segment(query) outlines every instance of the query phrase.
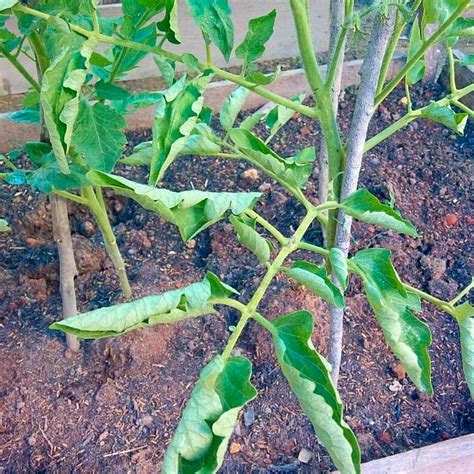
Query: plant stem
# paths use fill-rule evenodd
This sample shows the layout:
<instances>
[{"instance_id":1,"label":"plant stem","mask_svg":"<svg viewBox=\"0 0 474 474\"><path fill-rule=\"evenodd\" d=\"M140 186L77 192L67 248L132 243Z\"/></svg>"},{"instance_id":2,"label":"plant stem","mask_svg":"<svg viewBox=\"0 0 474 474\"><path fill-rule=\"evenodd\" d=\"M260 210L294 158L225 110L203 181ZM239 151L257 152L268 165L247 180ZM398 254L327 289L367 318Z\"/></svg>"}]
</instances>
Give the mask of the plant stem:
<instances>
[{"instance_id":1,"label":"plant stem","mask_svg":"<svg viewBox=\"0 0 474 474\"><path fill-rule=\"evenodd\" d=\"M424 111L433 104L427 106L416 110L413 110L397 121L367 141L366 142L364 148L364 154L376 146L403 128L416 119L423 117ZM474 86L472 84L462 89L459 89L453 94L447 96L435 102L440 108L448 105L451 103L459 107L458 103L461 104L461 108L468 114L472 114L472 111L466 106L458 101L460 99L473 92L474 92Z\"/></svg>"},{"instance_id":2,"label":"plant stem","mask_svg":"<svg viewBox=\"0 0 474 474\"><path fill-rule=\"evenodd\" d=\"M330 252L330 251L324 248L311 244L304 242L300 242L298 245L298 249L311 251L312 252L328 257Z\"/></svg>"},{"instance_id":3,"label":"plant stem","mask_svg":"<svg viewBox=\"0 0 474 474\"><path fill-rule=\"evenodd\" d=\"M87 203L82 197L66 191L61 191L54 189L53 188L53 193L56 195L66 199L77 203L83 205L87 205Z\"/></svg>"},{"instance_id":4,"label":"plant stem","mask_svg":"<svg viewBox=\"0 0 474 474\"><path fill-rule=\"evenodd\" d=\"M311 107L296 103L289 99L272 92L265 88L249 81L239 75L233 74L217 67L213 65L210 68L207 64L199 63L198 68L203 71L209 69L213 71L216 76L242 86L263 97L270 101L288 108L309 117L317 117L316 111ZM71 30L87 38L121 47L155 54L184 64L182 56L162 49L162 48L139 43L134 41L118 39L104 34L97 34L94 32L70 23ZM47 21L52 16L21 4L17 4L12 9L35 16Z\"/></svg>"},{"instance_id":5,"label":"plant stem","mask_svg":"<svg viewBox=\"0 0 474 474\"><path fill-rule=\"evenodd\" d=\"M455 66L455 60L452 48L450 46L448 49L449 64L450 88L452 94L455 94L457 91L456 79Z\"/></svg>"},{"instance_id":6,"label":"plant stem","mask_svg":"<svg viewBox=\"0 0 474 474\"><path fill-rule=\"evenodd\" d=\"M269 222L253 210L249 209L245 211L248 216L255 220L259 224L273 236L274 236L281 245L285 245L288 243L288 239L277 229Z\"/></svg>"},{"instance_id":7,"label":"plant stem","mask_svg":"<svg viewBox=\"0 0 474 474\"><path fill-rule=\"evenodd\" d=\"M348 138L347 157L343 182L340 197L341 202L357 189L368 128L374 112L374 101L386 49L393 30L395 18L395 12L392 8L389 13L389 18L385 19L379 14L375 20L367 55L361 71L361 85L357 97L354 113ZM342 353L343 323L344 310L340 308L330 307L331 316L330 327L329 354L328 358L332 368L331 374L335 385L338 379ZM351 233L351 219L340 208L335 240L335 244L347 256L349 249Z\"/></svg>"},{"instance_id":8,"label":"plant stem","mask_svg":"<svg viewBox=\"0 0 474 474\"><path fill-rule=\"evenodd\" d=\"M396 75L375 99L375 107L378 107L391 93L412 68L424 55L427 50L439 40L446 31L456 20L468 6L471 0L462 0L454 12L448 19L430 38L426 40L417 52Z\"/></svg>"},{"instance_id":9,"label":"plant stem","mask_svg":"<svg viewBox=\"0 0 474 474\"><path fill-rule=\"evenodd\" d=\"M344 20L352 14L352 4L348 4L343 0L334 0L331 4L330 10L331 24L330 47L329 46L330 59L328 76L326 82L326 87L330 92L331 100L333 107L335 116L337 117L339 105L339 99L342 86L342 77L345 53L345 48L348 28L344 26ZM329 172L329 153L326 140L323 136L320 147L318 160L320 166L318 180L319 201L322 203L326 202L328 198L330 177ZM322 226L323 238L326 245L328 247L327 224ZM332 231L329 232L331 241L333 240L334 232L334 226L332 226ZM325 217L328 217L328 213L324 212ZM331 220L335 217L332 212Z\"/></svg>"},{"instance_id":10,"label":"plant stem","mask_svg":"<svg viewBox=\"0 0 474 474\"><path fill-rule=\"evenodd\" d=\"M21 74L24 78L31 86L35 91L40 92L41 89L39 84L33 77L20 62L17 58L9 53L4 46L0 44L0 52Z\"/></svg>"},{"instance_id":11,"label":"plant stem","mask_svg":"<svg viewBox=\"0 0 474 474\"><path fill-rule=\"evenodd\" d=\"M125 266L122 256L118 247L116 239L107 214L101 191L96 194L93 188L89 186L82 189L82 195L88 206L95 218L103 236L107 252L113 263L118 274L124 299L128 300L132 298L132 293Z\"/></svg>"},{"instance_id":12,"label":"plant stem","mask_svg":"<svg viewBox=\"0 0 474 474\"><path fill-rule=\"evenodd\" d=\"M377 96L382 91L390 69L390 66L397 48L399 40L406 26L407 22L404 15L398 10L395 28L394 32L391 37L386 51L382 65L381 72L378 83L377 92ZM423 0L416 0L411 9L414 15L416 14Z\"/></svg>"},{"instance_id":13,"label":"plant stem","mask_svg":"<svg viewBox=\"0 0 474 474\"><path fill-rule=\"evenodd\" d=\"M245 305L245 309L241 307L237 309L242 310L242 315L222 354L224 358L228 358L230 355L245 328L250 317L253 317L259 305L275 276L279 271L287 257L298 248L298 246L305 234L317 215L317 213L314 209L313 211L308 212L291 239L283 246L275 259L268 269L266 274L252 297L247 305Z\"/></svg>"},{"instance_id":14,"label":"plant stem","mask_svg":"<svg viewBox=\"0 0 474 474\"><path fill-rule=\"evenodd\" d=\"M68 215L67 202L64 198L51 193L48 199L50 199L54 239L57 245L59 257L60 277L60 290L62 302L62 311L64 319L78 314L75 288L75 278L78 274L74 253ZM80 343L78 338L70 334L66 334L67 346L72 351L77 353L80 349Z\"/></svg>"},{"instance_id":15,"label":"plant stem","mask_svg":"<svg viewBox=\"0 0 474 474\"><path fill-rule=\"evenodd\" d=\"M316 102L316 109L327 148L328 166L328 181L333 181L333 187L336 198L339 198L341 178L340 173L344 155L342 143L337 124L336 116L331 95L322 77L314 50L308 11L308 1L290 0L290 5L292 10L300 52L306 74ZM326 230L326 239L329 247L333 244L335 232L335 214L331 211ZM326 180L326 176L321 179Z\"/></svg>"},{"instance_id":16,"label":"plant stem","mask_svg":"<svg viewBox=\"0 0 474 474\"><path fill-rule=\"evenodd\" d=\"M456 304L465 296L469 294L472 289L474 289L474 279L473 277L471 283L454 298L449 302L449 304L454 306Z\"/></svg>"}]
</instances>

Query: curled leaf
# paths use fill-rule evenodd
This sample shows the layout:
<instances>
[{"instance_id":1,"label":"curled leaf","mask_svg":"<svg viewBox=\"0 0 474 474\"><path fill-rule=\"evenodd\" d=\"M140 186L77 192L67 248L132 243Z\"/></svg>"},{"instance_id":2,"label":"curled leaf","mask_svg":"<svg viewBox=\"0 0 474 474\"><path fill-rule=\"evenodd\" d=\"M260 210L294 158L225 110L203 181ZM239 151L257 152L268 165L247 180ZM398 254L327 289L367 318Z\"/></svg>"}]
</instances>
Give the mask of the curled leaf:
<instances>
[{"instance_id":1,"label":"curled leaf","mask_svg":"<svg viewBox=\"0 0 474 474\"><path fill-rule=\"evenodd\" d=\"M145 297L138 300L109 307L105 307L71 317L51 325L51 329L59 330L86 339L98 339L111 336L116 336L137 329L159 324L167 324L216 312L212 302L217 298L227 297L236 293L234 289L220 281L217 276L209 272L202 281L181 289L171 291L158 295Z\"/></svg>"},{"instance_id":2,"label":"curled leaf","mask_svg":"<svg viewBox=\"0 0 474 474\"><path fill-rule=\"evenodd\" d=\"M182 415L180 422L164 457L163 470L164 474L187 473L216 473L222 464L229 440L234 429L239 412L245 405L256 397L257 391L250 382L252 367L250 361L243 357L231 357L226 359L217 355L202 371L188 403Z\"/></svg>"},{"instance_id":3,"label":"curled leaf","mask_svg":"<svg viewBox=\"0 0 474 474\"><path fill-rule=\"evenodd\" d=\"M273 336L277 357L283 372L292 390L298 399L302 409L311 421L321 443L328 451L336 467L344 474L359 473L361 455L357 440L354 434L343 418L343 406L338 393L332 381L330 373L330 365L315 349L311 341L311 337L313 330L313 316L304 310L279 317L272 322L275 328Z\"/></svg>"},{"instance_id":4,"label":"curled leaf","mask_svg":"<svg viewBox=\"0 0 474 474\"><path fill-rule=\"evenodd\" d=\"M341 204L342 209L349 215L360 221L376 225L415 237L419 236L415 228L412 223L402 217L398 212L387 205L381 203L378 198L365 189L360 189L344 200Z\"/></svg>"},{"instance_id":5,"label":"curled leaf","mask_svg":"<svg viewBox=\"0 0 474 474\"><path fill-rule=\"evenodd\" d=\"M207 228L225 217L228 211L238 215L253 207L261 193L216 193L200 191L194 191L174 192L137 183L114 175L98 172L89 172L87 176L91 182L99 186L112 188L119 194L129 197L137 202L144 208L158 213L165 219L178 227L184 241L189 240Z\"/></svg>"},{"instance_id":6,"label":"curled leaf","mask_svg":"<svg viewBox=\"0 0 474 474\"><path fill-rule=\"evenodd\" d=\"M432 337L428 326L412 313L421 311L421 303L418 296L405 290L391 262L391 252L385 248L360 250L352 260L354 270L362 277L367 298L380 324L388 344L403 364L412 381L419 389L429 393L433 393L431 381L431 363L428 348L432 342Z\"/></svg>"}]
</instances>

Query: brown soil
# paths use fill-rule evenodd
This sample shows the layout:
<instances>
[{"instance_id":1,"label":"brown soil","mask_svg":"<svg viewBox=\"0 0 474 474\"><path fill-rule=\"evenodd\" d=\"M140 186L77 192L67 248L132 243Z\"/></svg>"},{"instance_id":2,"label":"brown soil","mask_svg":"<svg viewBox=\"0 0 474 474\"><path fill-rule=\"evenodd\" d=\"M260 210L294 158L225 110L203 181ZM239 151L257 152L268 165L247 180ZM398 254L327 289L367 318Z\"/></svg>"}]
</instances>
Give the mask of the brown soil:
<instances>
[{"instance_id":1,"label":"brown soil","mask_svg":"<svg viewBox=\"0 0 474 474\"><path fill-rule=\"evenodd\" d=\"M0 236L0 462L2 472L156 472L201 367L223 348L237 314L224 308L219 314L187 322L139 331L114 340L84 343L82 353L73 356L65 350L63 336L48 330L49 323L60 318L57 253L51 239L49 209L44 197L24 188L0 187L0 216L9 219L14 231ZM388 199L390 188L402 213L415 223L424 236L417 240L364 225L355 224L354 249L366 246L384 246L393 249L395 263L404 280L444 298L450 298L470 281L472 258L470 252L473 218L469 192L473 138L472 133L461 139L436 124L420 121L367 154L361 183L381 198ZM422 317L432 328L434 340L431 350L435 396L420 395L387 347L360 289L360 283L354 280L349 288L344 357L340 384L346 417L361 442L364 461L411 449L474 431L474 412L462 373L456 323L449 316L426 304ZM175 228L128 201L109 194L110 214L126 261L136 297L183 286L200 279L208 269L242 292L241 300L247 300L265 272L250 254L239 246L229 225L224 221L198 236L195 248L182 244ZM330 459L314 438L312 427L302 414L276 364L268 334L257 325L249 325L238 348L254 361L253 381L260 394L242 416L232 440L235 454L227 454L223 472L317 472L332 469ZM261 176L252 184L241 177L245 164L190 157L174 165L167 176L166 187L173 189L246 190L270 184L257 209L288 235L302 217L302 210L276 185ZM72 207L72 222L80 272L77 283L81 311L120 301L118 284L90 215L78 207ZM295 287L281 275L274 282L260 310L270 318L302 307L314 313L316 326L314 343L325 354L328 318L326 305L302 288ZM319 132L310 121L298 116L284 130L274 147L285 156L319 141ZM371 134L392 122L403 111L397 103L402 96L400 90L376 116ZM349 91L342 102L343 132L347 130L354 99ZM414 95L418 105L438 96L440 90L426 90ZM314 454L308 465L300 465L296 458L303 447ZM130 146L150 137L149 130L129 135ZM306 234L309 241L320 243L320 231L316 225ZM125 174L143 180L142 173L123 168ZM308 194L315 198L314 186L309 185Z\"/></svg>"}]
</instances>

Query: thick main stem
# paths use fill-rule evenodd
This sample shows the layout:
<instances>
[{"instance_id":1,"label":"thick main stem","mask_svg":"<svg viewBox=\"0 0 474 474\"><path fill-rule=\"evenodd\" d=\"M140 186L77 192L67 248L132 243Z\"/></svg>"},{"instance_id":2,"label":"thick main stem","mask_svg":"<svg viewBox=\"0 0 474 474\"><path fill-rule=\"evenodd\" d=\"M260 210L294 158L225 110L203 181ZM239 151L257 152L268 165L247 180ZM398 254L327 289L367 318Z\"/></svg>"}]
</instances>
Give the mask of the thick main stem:
<instances>
[{"instance_id":1,"label":"thick main stem","mask_svg":"<svg viewBox=\"0 0 474 474\"><path fill-rule=\"evenodd\" d=\"M75 279L78 273L74 253L69 222L67 202L64 198L54 194L50 194L49 198L50 200L54 239L58 249L60 273L60 291L62 302L62 312L64 318L68 318L77 314L77 304L75 288ZM66 334L67 345L70 350L74 352L78 352L80 348L80 343L77 337L70 334Z\"/></svg>"},{"instance_id":2,"label":"thick main stem","mask_svg":"<svg viewBox=\"0 0 474 474\"><path fill-rule=\"evenodd\" d=\"M375 109L374 105L380 73L386 49L393 31L395 14L392 8L387 19L379 15L375 21L367 54L361 73L361 84L357 98L348 141L347 157L340 198L344 199L357 190L365 143L369 125ZM342 352L343 326L343 309L331 307L331 316L329 350L329 361L332 366L332 379L337 383L340 367ZM335 245L347 255L349 251L352 219L340 209L339 213L335 241Z\"/></svg>"},{"instance_id":3,"label":"thick main stem","mask_svg":"<svg viewBox=\"0 0 474 474\"><path fill-rule=\"evenodd\" d=\"M129 300L132 296L132 292L123 258L118 247L116 239L108 217L104 201L100 190L95 194L93 187L84 187L82 191L83 198L87 201L87 205L94 216L104 239L107 252L118 274L121 287L124 299Z\"/></svg>"},{"instance_id":4,"label":"thick main stem","mask_svg":"<svg viewBox=\"0 0 474 474\"><path fill-rule=\"evenodd\" d=\"M331 2L330 9L331 25L330 34L329 61L330 67L328 76L327 85L330 89L331 99L335 115L337 116L342 82L342 78L346 37L343 27L345 16L345 0L335 0ZM328 147L325 139L323 136L321 143L319 154L319 176L318 180L319 196L319 200L322 204L328 200L329 178L329 170ZM323 225L323 234L327 245L326 230Z\"/></svg>"}]
</instances>

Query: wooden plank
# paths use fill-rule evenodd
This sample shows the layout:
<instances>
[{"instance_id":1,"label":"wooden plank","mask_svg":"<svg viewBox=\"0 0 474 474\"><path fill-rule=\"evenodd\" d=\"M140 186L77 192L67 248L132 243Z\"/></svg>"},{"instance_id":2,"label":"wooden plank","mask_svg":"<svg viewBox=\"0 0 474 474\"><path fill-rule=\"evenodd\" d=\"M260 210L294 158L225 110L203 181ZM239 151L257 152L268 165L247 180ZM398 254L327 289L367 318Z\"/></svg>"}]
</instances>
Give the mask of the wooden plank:
<instances>
[{"instance_id":1,"label":"wooden plank","mask_svg":"<svg viewBox=\"0 0 474 474\"><path fill-rule=\"evenodd\" d=\"M362 474L466 474L474 472L474 434L468 435L438 443L426 447L413 450L366 463L362 465Z\"/></svg>"},{"instance_id":2,"label":"wooden plank","mask_svg":"<svg viewBox=\"0 0 474 474\"><path fill-rule=\"evenodd\" d=\"M240 44L247 32L249 19L264 15L276 8L277 16L274 34L267 44L263 60L270 60L294 57L299 55L295 30L288 0L230 0L230 4L233 9L232 19L235 25L235 45ZM174 52L180 53L189 52L200 58L205 58L205 48L201 33L188 12L186 1L180 1L179 6L180 11L179 21L180 29L183 41L181 45L168 45L167 49ZM329 44L329 8L330 0L310 0L313 26L313 42L317 52L326 52ZM22 76L18 74L8 61L0 58L0 94L3 89L5 95L23 93L28 90L28 85ZM127 80L155 77L160 74L152 56L148 55L135 70L127 76ZM213 59L216 65L223 67L237 65L241 63L233 54L228 65L224 60L221 53L213 47ZM121 5L103 5L100 12L106 17L121 16ZM25 60L24 65L31 74L36 75L35 66L31 61ZM9 20L7 25L13 32L16 28L16 20ZM105 46L98 48L104 50Z\"/></svg>"}]
</instances>

